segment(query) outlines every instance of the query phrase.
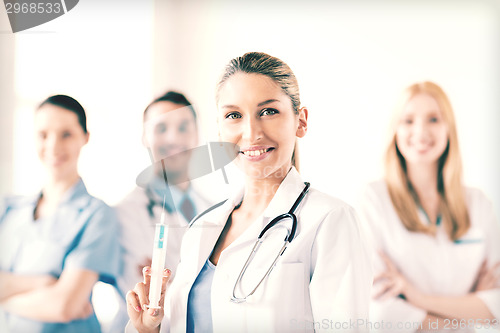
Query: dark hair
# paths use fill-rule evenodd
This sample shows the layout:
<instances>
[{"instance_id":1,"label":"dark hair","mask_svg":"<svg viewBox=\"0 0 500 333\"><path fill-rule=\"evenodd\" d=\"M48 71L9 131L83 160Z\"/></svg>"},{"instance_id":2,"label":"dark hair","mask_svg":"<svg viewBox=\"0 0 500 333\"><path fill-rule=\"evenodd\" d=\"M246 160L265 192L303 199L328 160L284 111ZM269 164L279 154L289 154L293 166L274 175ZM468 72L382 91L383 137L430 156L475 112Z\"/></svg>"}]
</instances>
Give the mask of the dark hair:
<instances>
[{"instance_id":1,"label":"dark hair","mask_svg":"<svg viewBox=\"0 0 500 333\"><path fill-rule=\"evenodd\" d=\"M183 94L173 91L169 91L164 94L160 96L155 99L148 105L144 111L143 116L143 123L146 119L148 110L153 104L164 101L188 107L191 111L196 122L197 117L196 113L194 109L191 104Z\"/></svg>"},{"instance_id":2,"label":"dark hair","mask_svg":"<svg viewBox=\"0 0 500 333\"><path fill-rule=\"evenodd\" d=\"M78 101L71 97L66 95L53 95L44 100L39 106L37 110L43 106L47 104L58 106L76 114L80 125L84 133L87 134L86 115L85 111L81 104Z\"/></svg>"},{"instance_id":3,"label":"dark hair","mask_svg":"<svg viewBox=\"0 0 500 333\"><path fill-rule=\"evenodd\" d=\"M217 94L216 98L218 101L218 95L221 88L223 86L227 79L238 72L260 74L267 76L277 83L279 86L291 100L294 112L298 114L298 111L300 107L300 100L298 83L294 74L288 65L280 59L261 52L248 52L242 56L232 59L227 66L217 85Z\"/></svg>"}]
</instances>

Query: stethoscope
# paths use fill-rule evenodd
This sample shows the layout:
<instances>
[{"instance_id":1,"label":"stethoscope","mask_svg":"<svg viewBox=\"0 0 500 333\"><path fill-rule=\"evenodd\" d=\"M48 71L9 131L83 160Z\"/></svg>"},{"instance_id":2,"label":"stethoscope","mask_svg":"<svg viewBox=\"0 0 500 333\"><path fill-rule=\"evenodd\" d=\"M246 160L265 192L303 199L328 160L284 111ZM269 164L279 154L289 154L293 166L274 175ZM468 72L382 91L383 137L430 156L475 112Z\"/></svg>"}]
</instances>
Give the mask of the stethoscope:
<instances>
[{"instance_id":1,"label":"stethoscope","mask_svg":"<svg viewBox=\"0 0 500 333\"><path fill-rule=\"evenodd\" d=\"M305 181L305 186L288 213L281 214L269 222L260 233L255 244L238 277L233 288L231 301L235 303L241 303L246 301L248 297L254 294L254 293L264 280L271 272L278 260L285 251L294 238L297 227L297 216L294 214L296 209L306 195L311 184ZM284 243L271 265L262 278L251 292L244 297L238 297L235 295L236 289L246 271L264 240L264 236L268 230L284 219L292 219L292 226L291 230L288 230L287 235L284 240Z\"/></svg>"}]
</instances>

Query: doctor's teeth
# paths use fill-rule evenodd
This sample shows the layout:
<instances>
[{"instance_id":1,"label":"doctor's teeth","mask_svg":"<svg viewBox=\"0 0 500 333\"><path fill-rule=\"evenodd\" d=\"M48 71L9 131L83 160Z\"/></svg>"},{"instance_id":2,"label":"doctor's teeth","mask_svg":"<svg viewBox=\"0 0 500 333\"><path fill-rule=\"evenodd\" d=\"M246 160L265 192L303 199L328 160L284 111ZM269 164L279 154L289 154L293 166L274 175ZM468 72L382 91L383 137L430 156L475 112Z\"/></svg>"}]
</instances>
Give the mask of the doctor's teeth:
<instances>
[{"instance_id":1,"label":"doctor's teeth","mask_svg":"<svg viewBox=\"0 0 500 333\"><path fill-rule=\"evenodd\" d=\"M268 151L268 149L263 149L259 150L255 150L245 151L243 153L247 156L258 156Z\"/></svg>"}]
</instances>

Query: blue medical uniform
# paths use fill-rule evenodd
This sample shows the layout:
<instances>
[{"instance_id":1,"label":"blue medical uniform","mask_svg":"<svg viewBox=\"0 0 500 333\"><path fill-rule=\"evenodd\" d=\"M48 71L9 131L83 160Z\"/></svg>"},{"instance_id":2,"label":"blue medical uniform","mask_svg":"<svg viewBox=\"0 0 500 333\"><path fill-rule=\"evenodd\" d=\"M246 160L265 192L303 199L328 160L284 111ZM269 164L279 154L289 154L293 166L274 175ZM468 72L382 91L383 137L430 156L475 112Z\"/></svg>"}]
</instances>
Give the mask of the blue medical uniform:
<instances>
[{"instance_id":1,"label":"blue medical uniform","mask_svg":"<svg viewBox=\"0 0 500 333\"><path fill-rule=\"evenodd\" d=\"M81 178L75 185L66 192L53 215L34 220L34 210L40 195L6 199L0 206L0 270L18 274L49 274L57 278L61 275L64 269L80 269L93 271L99 273L99 280L108 283L115 284L115 278L121 272L121 262L119 242L119 224L113 210L102 201L89 195ZM94 314L85 319L72 321L68 323L50 323L33 320L1 311L4 321L0 320L0 332L100 332L99 322Z\"/></svg>"}]
</instances>

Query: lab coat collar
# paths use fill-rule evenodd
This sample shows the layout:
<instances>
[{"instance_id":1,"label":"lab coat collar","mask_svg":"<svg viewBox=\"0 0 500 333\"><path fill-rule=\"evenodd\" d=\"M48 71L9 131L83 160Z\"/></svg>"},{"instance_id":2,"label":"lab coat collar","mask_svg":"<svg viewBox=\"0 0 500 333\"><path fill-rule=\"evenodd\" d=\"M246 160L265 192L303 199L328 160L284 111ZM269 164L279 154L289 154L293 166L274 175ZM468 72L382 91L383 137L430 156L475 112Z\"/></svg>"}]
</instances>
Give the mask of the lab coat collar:
<instances>
[{"instance_id":1,"label":"lab coat collar","mask_svg":"<svg viewBox=\"0 0 500 333\"><path fill-rule=\"evenodd\" d=\"M243 196L244 192L244 188L240 188L231 195L222 206L208 213L202 218L200 222L204 224L206 223L216 225L225 225L227 219L236 206L242 201Z\"/></svg>"},{"instance_id":2,"label":"lab coat collar","mask_svg":"<svg viewBox=\"0 0 500 333\"><path fill-rule=\"evenodd\" d=\"M273 218L283 213L287 213L303 189L304 185L298 172L293 166L282 182L273 198L261 217L251 224L247 230L223 251L223 253L228 253L237 249L249 242L254 242L264 226ZM229 216L237 205L241 202L244 192L244 187L237 191L220 207L209 212L192 226L203 228L210 227L204 230L203 237L203 241L200 240L200 250L196 268L198 273L201 269L207 258L210 254Z\"/></svg>"},{"instance_id":3,"label":"lab coat collar","mask_svg":"<svg viewBox=\"0 0 500 333\"><path fill-rule=\"evenodd\" d=\"M284 213L288 212L298 197L305 186L298 172L295 167L292 167L280 185L272 200L264 211L262 217L262 225L266 224L273 218ZM208 213L206 217L203 220L207 223L218 225L224 225L226 222L229 215L240 202L242 201L244 193L244 186L237 190L233 194L220 208Z\"/></svg>"},{"instance_id":4,"label":"lab coat collar","mask_svg":"<svg viewBox=\"0 0 500 333\"><path fill-rule=\"evenodd\" d=\"M263 213L263 217L270 220L277 216L288 212L299 196L305 186L300 175L294 166L292 167L285 178L283 180L273 198Z\"/></svg>"},{"instance_id":5,"label":"lab coat collar","mask_svg":"<svg viewBox=\"0 0 500 333\"><path fill-rule=\"evenodd\" d=\"M189 227L192 228L199 228L204 231L195 233L196 237L194 241L199 243L199 250L197 258L194 262L196 266L191 266L194 270L191 276L195 278L190 282L193 283L207 259L210 255L224 227L229 216L240 201L244 191L238 191L221 206L207 213Z\"/></svg>"},{"instance_id":6,"label":"lab coat collar","mask_svg":"<svg viewBox=\"0 0 500 333\"><path fill-rule=\"evenodd\" d=\"M234 190L226 201L219 207L205 214L200 218L200 220L195 222L195 225L204 224L208 224L215 225L224 226L229 216L237 205L241 203L244 193L244 186L240 186Z\"/></svg>"}]
</instances>

